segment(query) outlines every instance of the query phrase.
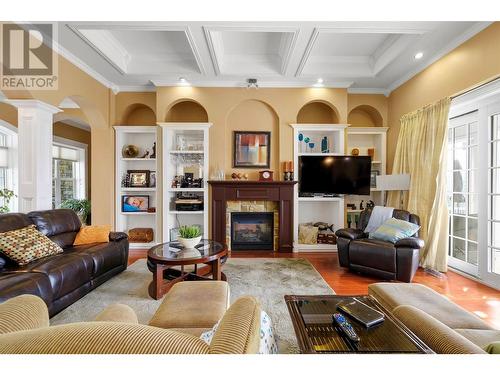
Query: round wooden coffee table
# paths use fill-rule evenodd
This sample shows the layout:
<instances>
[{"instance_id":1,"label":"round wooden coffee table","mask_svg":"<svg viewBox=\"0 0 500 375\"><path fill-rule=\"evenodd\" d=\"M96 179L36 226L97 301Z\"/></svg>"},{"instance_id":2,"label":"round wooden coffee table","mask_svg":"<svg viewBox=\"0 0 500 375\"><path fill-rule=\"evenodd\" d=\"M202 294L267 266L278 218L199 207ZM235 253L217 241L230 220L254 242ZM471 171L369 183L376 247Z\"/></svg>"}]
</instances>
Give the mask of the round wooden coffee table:
<instances>
[{"instance_id":1,"label":"round wooden coffee table","mask_svg":"<svg viewBox=\"0 0 500 375\"><path fill-rule=\"evenodd\" d=\"M149 286L149 295L155 299L160 299L175 283L186 280L226 280L225 274L221 271L222 265L227 258L227 248L218 242L206 239L202 239L200 243L193 249L188 249L184 248L176 241L163 243L152 247L148 252L147 262L149 270L153 273L153 279ZM190 268L186 272L186 266Z\"/></svg>"}]
</instances>

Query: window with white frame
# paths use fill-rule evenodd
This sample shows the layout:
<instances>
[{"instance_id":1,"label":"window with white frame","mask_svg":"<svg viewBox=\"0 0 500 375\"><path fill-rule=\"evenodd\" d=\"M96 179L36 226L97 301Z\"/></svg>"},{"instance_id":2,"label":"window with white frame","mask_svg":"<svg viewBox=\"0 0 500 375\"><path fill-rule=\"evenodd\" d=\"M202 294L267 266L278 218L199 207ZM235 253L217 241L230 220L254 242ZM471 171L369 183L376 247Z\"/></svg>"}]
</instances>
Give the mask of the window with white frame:
<instances>
[{"instance_id":1,"label":"window with white frame","mask_svg":"<svg viewBox=\"0 0 500 375\"><path fill-rule=\"evenodd\" d=\"M52 204L54 208L60 207L61 203L69 199L82 199L86 198L86 147L75 142L62 143L57 141L53 146L53 155Z\"/></svg>"},{"instance_id":2,"label":"window with white frame","mask_svg":"<svg viewBox=\"0 0 500 375\"><path fill-rule=\"evenodd\" d=\"M17 146L17 134L15 128L11 125L0 120L0 190L7 189L13 191L17 196L17 168L16 164ZM9 211L16 211L17 207L17 199L15 197L9 201L8 207ZM3 206L4 202L0 202L0 206Z\"/></svg>"}]
</instances>

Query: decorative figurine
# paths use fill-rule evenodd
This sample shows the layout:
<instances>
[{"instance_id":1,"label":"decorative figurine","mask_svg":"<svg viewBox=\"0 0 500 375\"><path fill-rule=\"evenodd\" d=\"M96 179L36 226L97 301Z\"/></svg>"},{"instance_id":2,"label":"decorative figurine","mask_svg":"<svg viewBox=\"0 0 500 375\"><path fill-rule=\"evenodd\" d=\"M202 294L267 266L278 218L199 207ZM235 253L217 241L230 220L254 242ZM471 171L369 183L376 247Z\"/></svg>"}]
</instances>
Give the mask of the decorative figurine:
<instances>
[{"instance_id":1,"label":"decorative figurine","mask_svg":"<svg viewBox=\"0 0 500 375\"><path fill-rule=\"evenodd\" d=\"M156 143L155 141L152 147L152 152L150 156L151 159L155 159L156 157Z\"/></svg>"},{"instance_id":2,"label":"decorative figurine","mask_svg":"<svg viewBox=\"0 0 500 375\"><path fill-rule=\"evenodd\" d=\"M359 206L360 211L361 210L364 210L363 202L365 201L362 200Z\"/></svg>"}]
</instances>

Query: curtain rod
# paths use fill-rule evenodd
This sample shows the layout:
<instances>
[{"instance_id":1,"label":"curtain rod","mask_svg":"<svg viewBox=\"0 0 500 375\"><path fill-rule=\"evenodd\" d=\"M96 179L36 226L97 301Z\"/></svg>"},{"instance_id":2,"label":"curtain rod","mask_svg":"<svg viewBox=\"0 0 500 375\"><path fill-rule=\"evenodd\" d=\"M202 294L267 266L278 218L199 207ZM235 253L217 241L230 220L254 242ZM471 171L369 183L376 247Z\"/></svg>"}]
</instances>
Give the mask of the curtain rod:
<instances>
[{"instance_id":1,"label":"curtain rod","mask_svg":"<svg viewBox=\"0 0 500 375\"><path fill-rule=\"evenodd\" d=\"M476 85L463 90L457 93L450 96L451 99L454 99L461 96L466 94L470 92L480 88L493 82L499 79L500 79L500 75L498 75L493 78L489 78L489 79L480 83Z\"/></svg>"}]
</instances>

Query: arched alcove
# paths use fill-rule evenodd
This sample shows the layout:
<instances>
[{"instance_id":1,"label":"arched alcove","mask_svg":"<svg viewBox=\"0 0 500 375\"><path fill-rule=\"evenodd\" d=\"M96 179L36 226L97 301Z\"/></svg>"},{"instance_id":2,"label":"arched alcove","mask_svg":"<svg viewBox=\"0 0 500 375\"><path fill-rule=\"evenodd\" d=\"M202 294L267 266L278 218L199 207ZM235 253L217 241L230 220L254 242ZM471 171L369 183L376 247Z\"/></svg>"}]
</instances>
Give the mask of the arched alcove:
<instances>
[{"instance_id":1,"label":"arched alcove","mask_svg":"<svg viewBox=\"0 0 500 375\"><path fill-rule=\"evenodd\" d=\"M279 167L279 118L275 110L268 104L263 101L252 99L241 102L230 110L226 118L225 135L224 143L225 147L219 147L219 142L215 152L224 152L224 157L226 169L226 175L230 176L232 172L248 173L250 179L258 179L258 169L246 168L233 169L234 140L233 142L234 131L260 131L271 132L271 142L270 169L278 175Z\"/></svg>"},{"instance_id":2,"label":"arched alcove","mask_svg":"<svg viewBox=\"0 0 500 375\"><path fill-rule=\"evenodd\" d=\"M372 126L379 127L383 126L383 119L379 111L375 108L369 105L359 105L351 110L348 116L348 123L353 126Z\"/></svg>"},{"instance_id":3,"label":"arched alcove","mask_svg":"<svg viewBox=\"0 0 500 375\"><path fill-rule=\"evenodd\" d=\"M207 112L203 106L197 102L192 100L181 100L171 106L171 107L167 113L165 121L170 122L208 122L208 116Z\"/></svg>"},{"instance_id":4,"label":"arched alcove","mask_svg":"<svg viewBox=\"0 0 500 375\"><path fill-rule=\"evenodd\" d=\"M339 123L339 117L337 109L329 103L322 101L313 101L304 105L299 111L297 115L297 123L327 124L332 124Z\"/></svg>"},{"instance_id":5,"label":"arched alcove","mask_svg":"<svg viewBox=\"0 0 500 375\"><path fill-rule=\"evenodd\" d=\"M144 104L140 103L136 103L128 106L124 112L122 119L121 124L126 125L156 125L156 116L154 111L148 106Z\"/></svg>"}]
</instances>

